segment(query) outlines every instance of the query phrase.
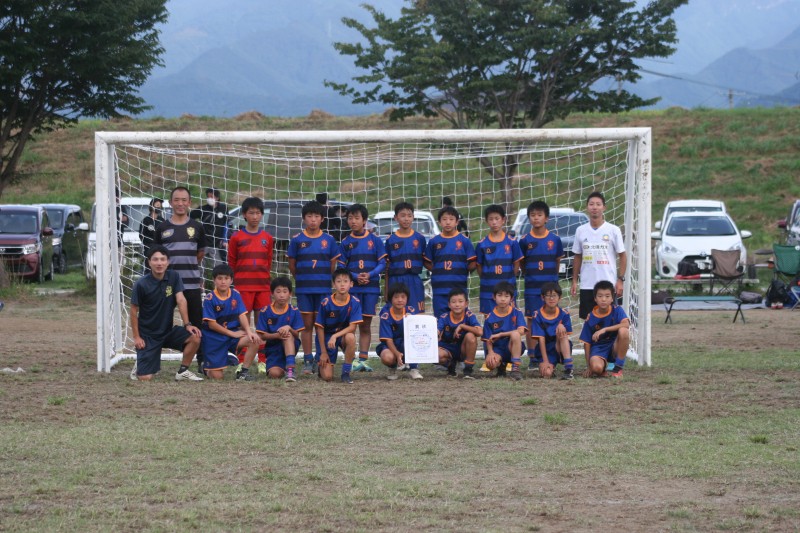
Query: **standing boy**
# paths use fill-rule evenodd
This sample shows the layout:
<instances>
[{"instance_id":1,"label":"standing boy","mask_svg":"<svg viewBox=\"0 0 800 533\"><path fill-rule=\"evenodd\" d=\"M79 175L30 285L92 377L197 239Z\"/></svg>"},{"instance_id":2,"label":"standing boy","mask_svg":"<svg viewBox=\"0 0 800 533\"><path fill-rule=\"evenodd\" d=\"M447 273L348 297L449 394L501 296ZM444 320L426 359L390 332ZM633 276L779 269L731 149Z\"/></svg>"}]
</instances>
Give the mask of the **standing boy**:
<instances>
[{"instance_id":1,"label":"standing boy","mask_svg":"<svg viewBox=\"0 0 800 533\"><path fill-rule=\"evenodd\" d=\"M169 200L172 211L171 218L161 223L156 230L154 243L166 247L170 255L170 269L174 270L181 278L187 303L188 315L191 324L198 325L202 324L203 318L203 281L200 266L203 260L206 243L206 237L202 224L189 218L191 198L188 188L179 185L171 191ZM197 353L198 369L202 373L203 351L201 346Z\"/></svg>"},{"instance_id":2,"label":"standing boy","mask_svg":"<svg viewBox=\"0 0 800 533\"><path fill-rule=\"evenodd\" d=\"M424 253L427 243L426 238L412 227L414 219L414 206L408 202L399 202L394 209L395 214L394 218L400 228L387 238L385 246L387 257L387 278L385 286L388 302L388 287L397 284L403 284L408 288L409 294L407 305L414 309L414 313L423 313L425 309L425 295L423 283L420 275L424 266Z\"/></svg>"},{"instance_id":3,"label":"standing boy","mask_svg":"<svg viewBox=\"0 0 800 533\"><path fill-rule=\"evenodd\" d=\"M304 355L303 374L316 374L315 364L319 359L319 353L315 359L312 349L312 334L314 327L314 321L323 299L330 294L330 276L336 269L339 252L339 246L333 237L321 230L323 218L323 207L317 201L311 201L303 206L302 213L305 229L293 237L290 241L287 253L289 270L295 279L297 303L304 320L304 328L301 332L301 339Z\"/></svg>"},{"instance_id":4,"label":"standing boy","mask_svg":"<svg viewBox=\"0 0 800 533\"><path fill-rule=\"evenodd\" d=\"M398 376L397 371L398 367L404 366L404 320L407 315L414 314L413 309L407 305L409 294L408 288L401 284L394 284L389 289L388 298L390 303L386 304L380 311L380 324L379 333L380 341L376 350L383 364L388 367L387 379L396 380ZM418 363L410 364L410 377L417 380L424 379L418 368Z\"/></svg>"},{"instance_id":5,"label":"standing boy","mask_svg":"<svg viewBox=\"0 0 800 533\"><path fill-rule=\"evenodd\" d=\"M264 350L266 370L268 377L276 379L286 376L286 382L295 382L295 357L300 344L300 333L304 328L302 316L297 308L291 305L292 284L288 277L280 276L271 281L272 304L264 307L258 315L257 332L265 343ZM246 358L237 379L250 382L254 379L248 372L253 359Z\"/></svg>"},{"instance_id":6,"label":"standing boy","mask_svg":"<svg viewBox=\"0 0 800 533\"><path fill-rule=\"evenodd\" d=\"M223 379L225 367L229 366L228 352L237 353L239 349L245 349L247 358L253 360L261 340L255 332L250 330L248 314L239 292L231 287L233 280L233 271L229 265L222 263L214 267L212 271L214 290L208 293L204 302L204 319L205 333L202 337L205 357L204 368L207 376L213 379Z\"/></svg>"},{"instance_id":7,"label":"standing boy","mask_svg":"<svg viewBox=\"0 0 800 533\"><path fill-rule=\"evenodd\" d=\"M622 307L615 304L616 298L613 284L605 279L597 283L593 290L596 306L589 314L584 323L580 338L583 342L587 366L586 377L604 377L606 373L606 368L613 358L614 366L611 376L621 380L623 376L623 368L630 341L629 333L630 321Z\"/></svg>"},{"instance_id":8,"label":"standing boy","mask_svg":"<svg viewBox=\"0 0 800 533\"><path fill-rule=\"evenodd\" d=\"M332 380L332 368L336 362L340 348L344 351L345 361L342 366L341 381L346 384L354 383L351 377L352 363L355 357L356 341L354 333L357 325L362 322L362 315L360 301L348 293L353 285L350 273L347 269L340 268L335 270L331 276L334 287L334 293L328 298L324 298L321 303L316 318L315 326L317 331L316 339L317 359L320 377L327 381Z\"/></svg>"},{"instance_id":9,"label":"standing boy","mask_svg":"<svg viewBox=\"0 0 800 533\"><path fill-rule=\"evenodd\" d=\"M483 331L474 314L469 310L467 292L462 288L453 288L448 295L448 304L450 311L440 316L437 321L437 326L439 337L438 345L439 359L440 364L447 367L448 375L454 378L457 374L456 369L459 362L464 362L463 379L474 379L473 370L477 346L477 340L481 335Z\"/></svg>"},{"instance_id":10,"label":"standing boy","mask_svg":"<svg viewBox=\"0 0 800 533\"><path fill-rule=\"evenodd\" d=\"M342 240L339 264L351 272L354 283L351 293L361 301L363 322L359 325L359 362L352 368L356 371L372 371L367 362L371 338L371 322L381 295L380 277L386 266L386 255L383 241L373 233L366 231L365 227L368 216L367 208L360 204L354 204L347 209L347 220L351 233Z\"/></svg>"},{"instance_id":11,"label":"standing boy","mask_svg":"<svg viewBox=\"0 0 800 533\"><path fill-rule=\"evenodd\" d=\"M520 269L520 262L523 258L519 243L509 237L504 230L506 219L505 209L501 205L491 204L484 210L484 218L490 230L488 235L479 242L476 248L476 261L480 282L480 298L479 309L482 314L488 315L494 307L493 292L494 286L501 281L506 281L516 287L516 278ZM516 290L511 303L516 307Z\"/></svg>"},{"instance_id":12,"label":"standing boy","mask_svg":"<svg viewBox=\"0 0 800 533\"><path fill-rule=\"evenodd\" d=\"M149 382L160 369L162 348L182 350L183 354L180 368L175 376L175 380L203 381L200 377L190 371L189 367L200 345L202 332L190 323L182 281L176 271L168 270L169 262L169 252L165 247L157 245L148 249L148 256L151 272L138 279L135 283L131 294L130 323L137 355L137 359L130 378ZM177 305L184 327L173 325L173 313Z\"/></svg>"},{"instance_id":13,"label":"standing boy","mask_svg":"<svg viewBox=\"0 0 800 533\"><path fill-rule=\"evenodd\" d=\"M587 212L589 222L580 226L576 231L572 250L574 254L571 294L576 296L578 288L578 279L580 275L580 298L579 317L585 319L595 304L593 291L598 281L605 280L615 285L617 297L622 295L627 263L626 253L620 228L604 220L604 213L606 208L604 195L598 191L593 191L587 199ZM619 269L616 267L619 258Z\"/></svg>"},{"instance_id":14,"label":"standing boy","mask_svg":"<svg viewBox=\"0 0 800 533\"><path fill-rule=\"evenodd\" d=\"M448 206L441 209L438 214L438 219L442 232L434 237L428 242L424 255L425 266L431 271L431 284L433 292L433 308L434 316L440 316L448 311L448 296L451 289L458 287L468 290L469 273L476 268L476 256L473 245L469 239L457 231L458 213L453 207Z\"/></svg>"},{"instance_id":15,"label":"standing boy","mask_svg":"<svg viewBox=\"0 0 800 533\"><path fill-rule=\"evenodd\" d=\"M531 224L531 231L520 239L520 245L523 256L522 266L524 274L525 286L524 294L525 300L525 315L529 323L528 344L528 354L530 358L529 369L535 368L534 351L537 345L530 336L533 330L531 323L535 314L544 304L542 297L542 288L545 283L558 283L558 278L560 262L564 254L562 241L559 236L549 231L546 226L550 211L548 204L543 201L534 201L529 204L527 211L528 217Z\"/></svg>"},{"instance_id":16,"label":"standing boy","mask_svg":"<svg viewBox=\"0 0 800 533\"><path fill-rule=\"evenodd\" d=\"M573 367L572 344L568 337L572 332L571 315L565 310L558 306L562 295L562 290L557 282L547 282L541 287L544 304L534 315L530 325L531 330L529 334L536 343L533 358L539 364L540 378L553 378L555 367L558 363L564 364L564 373L561 379L574 380Z\"/></svg>"},{"instance_id":17,"label":"standing boy","mask_svg":"<svg viewBox=\"0 0 800 533\"><path fill-rule=\"evenodd\" d=\"M510 362L512 366L509 377L516 381L522 379L519 369L521 360L521 355L525 347L523 339L526 329L525 318L521 311L512 305L514 286L507 282L498 282L494 289L494 298L496 305L493 311L485 318L483 328L483 340L485 344L486 364L489 369L497 369L497 377L505 376L506 372L506 365Z\"/></svg>"}]
</instances>

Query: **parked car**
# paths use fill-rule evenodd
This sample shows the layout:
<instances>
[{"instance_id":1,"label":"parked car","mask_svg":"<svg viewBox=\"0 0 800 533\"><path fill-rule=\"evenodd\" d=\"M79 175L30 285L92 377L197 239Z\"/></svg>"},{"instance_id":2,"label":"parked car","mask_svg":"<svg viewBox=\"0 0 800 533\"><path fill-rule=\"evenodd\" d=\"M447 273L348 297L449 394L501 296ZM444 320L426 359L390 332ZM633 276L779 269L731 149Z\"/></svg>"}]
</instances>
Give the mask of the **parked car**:
<instances>
[{"instance_id":1,"label":"parked car","mask_svg":"<svg viewBox=\"0 0 800 533\"><path fill-rule=\"evenodd\" d=\"M53 257L54 253L53 240L54 232L51 226L47 212L43 207L27 205L0 205L0 258L11 275L41 283L46 279L52 279L53 273Z\"/></svg>"},{"instance_id":2,"label":"parked car","mask_svg":"<svg viewBox=\"0 0 800 533\"><path fill-rule=\"evenodd\" d=\"M83 212L79 206L70 204L40 204L47 212L54 235L53 239L54 253L54 270L60 274L66 274L69 266L83 267L87 248L87 236L89 227Z\"/></svg>"},{"instance_id":3,"label":"parked car","mask_svg":"<svg viewBox=\"0 0 800 533\"><path fill-rule=\"evenodd\" d=\"M796 245L800 244L800 199L796 199L793 203L786 218L778 222L778 227L786 231L785 240L786 245Z\"/></svg>"},{"instance_id":4,"label":"parked car","mask_svg":"<svg viewBox=\"0 0 800 533\"><path fill-rule=\"evenodd\" d=\"M150 213L150 197L122 197L120 203L122 212L127 218L127 222L122 224L124 253L122 257L122 266L130 264L135 271L140 270L137 265L141 263L143 250L139 234L139 230L142 220ZM97 237L96 232L97 216L95 203L92 208L92 217L88 239L85 269L87 279L94 279L96 275L96 245ZM166 220L171 216L168 200L163 200L163 215Z\"/></svg>"},{"instance_id":5,"label":"parked car","mask_svg":"<svg viewBox=\"0 0 800 533\"><path fill-rule=\"evenodd\" d=\"M579 226L589 222L588 216L582 212L577 212L571 208L550 208L550 215L546 224L546 228L561 238L564 252L564 255L559 266L559 274L567 277L571 277L573 268L574 255L572 248L576 231ZM524 210L524 217L516 229L512 229L509 233L512 237L516 237L521 238L528 234L531 230L530 220L527 216L527 210Z\"/></svg>"},{"instance_id":6,"label":"parked car","mask_svg":"<svg viewBox=\"0 0 800 533\"><path fill-rule=\"evenodd\" d=\"M302 208L309 200L295 199L284 199L282 200L263 200L264 210L261 227L270 233L277 240L288 241L303 229ZM246 226L246 222L241 212L241 207L237 206L229 210L228 234L232 236L233 232ZM348 202L330 201L326 204L330 208L340 208L345 209L353 203Z\"/></svg>"},{"instance_id":7,"label":"parked car","mask_svg":"<svg viewBox=\"0 0 800 533\"><path fill-rule=\"evenodd\" d=\"M724 202L716 200L707 200L698 199L694 200L676 200L668 202L665 207L661 220L656 221L654 225L655 229L661 229L662 225L666 222L671 214L676 211L691 212L719 212L726 213L726 208Z\"/></svg>"},{"instance_id":8,"label":"parked car","mask_svg":"<svg viewBox=\"0 0 800 533\"><path fill-rule=\"evenodd\" d=\"M424 236L428 239L440 233L440 229L434 216L431 212L430 211L414 211L414 219L412 223L412 228ZM372 217L372 221L375 225L374 233L385 240L400 227L394 219L395 214L394 211L382 211L377 213Z\"/></svg>"},{"instance_id":9,"label":"parked car","mask_svg":"<svg viewBox=\"0 0 800 533\"><path fill-rule=\"evenodd\" d=\"M670 214L664 231L655 231L650 235L653 240L660 241L655 250L655 260L657 273L663 277L672 278L677 274L680 261L694 262L702 274L710 275L711 266L711 249L728 250L740 250L742 264L746 263L747 253L742 240L751 237L751 232L745 230L740 231L729 215L723 212L685 212L677 211Z\"/></svg>"}]
</instances>

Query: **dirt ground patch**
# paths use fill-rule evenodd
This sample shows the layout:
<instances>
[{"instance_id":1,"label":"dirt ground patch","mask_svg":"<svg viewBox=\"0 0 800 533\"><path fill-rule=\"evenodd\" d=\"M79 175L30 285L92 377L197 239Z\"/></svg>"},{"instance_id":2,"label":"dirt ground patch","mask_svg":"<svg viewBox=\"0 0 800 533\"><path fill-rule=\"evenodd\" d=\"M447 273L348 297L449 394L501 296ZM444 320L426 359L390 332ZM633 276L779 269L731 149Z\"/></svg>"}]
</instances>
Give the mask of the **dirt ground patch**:
<instances>
[{"instance_id":1,"label":"dirt ground patch","mask_svg":"<svg viewBox=\"0 0 800 533\"><path fill-rule=\"evenodd\" d=\"M679 379L666 388L657 362L676 350L757 354L769 350L796 350L800 343L800 311L746 310L746 323L731 323L733 311L674 311L672 324L663 324L664 312L654 312L652 327L655 368L642 370L630 363L622 386L606 380L547 381L527 379L520 384L498 384L497 380L479 379L472 383L449 379L427 368L422 384L403 379L389 385L382 372L358 374L353 388L302 377L294 386L258 383L176 383L170 379L171 363L154 384L132 383L128 378L130 363L121 363L109 374L96 373L94 301L60 296L24 302L8 302L0 317L0 367L23 368L26 373L0 376L0 419L12 426L27 427L45 424L54 431L71 429L87 421L152 420L157 424L185 415L199 424L252 419L259 405L281 404L268 415L289 427L324 405L332 418L348 416L356 405L365 421L395 422L415 432L414 419L425 418L429 434L441 429L493 444L489 468L412 472L406 475L427 486L463 484L478 491L466 514L448 515L447 499L434 491L418 511L437 518L432 529L475 530L589 531L594 530L644 531L674 529L742 529L797 530L800 517L784 509L800 508L800 492L769 484L776 472L750 472L745 464L732 475L685 475L663 478L650 472L599 475L582 471L567 460L559 467L548 466L543 472L506 463L503 459L524 457L540 445L550 449L577 447L589 433L607 433L610 447L625 428L649 427L677 420L738 416L745 409L800 409L797 384L800 368L784 372L778 387L771 376L748 372L699 372L690 379ZM398 523L377 516L370 528L332 521L329 530L370 529L396 531L418 528L410 522ZM10 486L0 489L0 524L16 516L8 510L19 503ZM277 530L318 529L312 518L299 512ZM610 412L587 410L586 406L612 405ZM454 449L471 446L471 440L455 441ZM22 529L36 522L22 521L10 529ZM378 453L385 444L375 441L370 452ZM220 483L228 482L227 474L218 474ZM31 520L42 510L34 504ZM453 429L454 416L464 419ZM340 480L329 480L334 489ZM541 417L553 412L553 420ZM69 408L58 408L63 400Z\"/></svg>"}]
</instances>

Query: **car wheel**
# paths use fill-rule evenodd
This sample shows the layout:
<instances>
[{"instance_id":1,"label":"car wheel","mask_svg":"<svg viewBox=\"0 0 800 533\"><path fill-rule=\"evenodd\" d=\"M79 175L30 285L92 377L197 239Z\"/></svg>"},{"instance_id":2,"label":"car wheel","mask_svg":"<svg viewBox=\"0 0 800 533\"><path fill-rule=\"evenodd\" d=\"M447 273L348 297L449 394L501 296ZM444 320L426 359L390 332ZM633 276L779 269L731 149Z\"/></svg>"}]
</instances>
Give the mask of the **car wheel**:
<instances>
[{"instance_id":1,"label":"car wheel","mask_svg":"<svg viewBox=\"0 0 800 533\"><path fill-rule=\"evenodd\" d=\"M67 274L67 257L65 252L62 252L58 260L58 266L56 272L60 274Z\"/></svg>"}]
</instances>

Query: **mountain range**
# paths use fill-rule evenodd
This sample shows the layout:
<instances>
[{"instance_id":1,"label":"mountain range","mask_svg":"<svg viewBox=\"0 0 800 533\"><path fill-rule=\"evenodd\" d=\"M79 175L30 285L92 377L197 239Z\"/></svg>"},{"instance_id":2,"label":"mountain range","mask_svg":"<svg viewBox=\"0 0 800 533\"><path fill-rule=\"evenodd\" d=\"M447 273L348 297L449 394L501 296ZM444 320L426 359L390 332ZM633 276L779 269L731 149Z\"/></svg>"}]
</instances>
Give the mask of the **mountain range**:
<instances>
[{"instance_id":1,"label":"mountain range","mask_svg":"<svg viewBox=\"0 0 800 533\"><path fill-rule=\"evenodd\" d=\"M339 116L382 112L383 106L357 106L323 85L323 80L347 81L359 73L349 57L338 55L331 43L338 41L354 42L359 34L341 24L342 17L352 17L369 24L371 17L360 5L363 0L254 0L169 0L170 21L162 28L161 41L165 49L163 68L156 69L140 92L153 109L144 116L179 116L183 114L218 116L233 116L253 109L270 116L301 116L316 108ZM630 89L644 97L662 97L657 107L728 107L731 94L735 105L800 104L800 0L693 0L675 12L679 40L676 53L669 58L642 61L643 79ZM368 2L390 16L396 16L405 2L401 0L373 0Z\"/></svg>"}]
</instances>

